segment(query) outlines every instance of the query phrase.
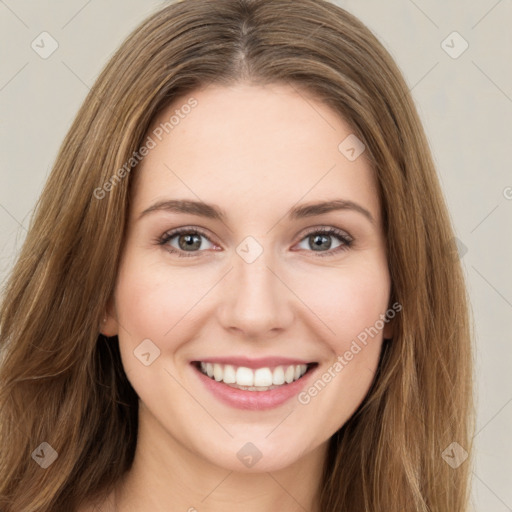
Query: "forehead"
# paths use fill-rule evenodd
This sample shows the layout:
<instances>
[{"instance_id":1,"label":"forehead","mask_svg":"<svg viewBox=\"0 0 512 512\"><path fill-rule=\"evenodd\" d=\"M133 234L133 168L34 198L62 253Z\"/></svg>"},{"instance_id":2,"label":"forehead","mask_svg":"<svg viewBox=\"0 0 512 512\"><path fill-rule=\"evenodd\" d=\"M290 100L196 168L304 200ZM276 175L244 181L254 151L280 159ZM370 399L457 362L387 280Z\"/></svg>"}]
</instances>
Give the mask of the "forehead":
<instances>
[{"instance_id":1,"label":"forehead","mask_svg":"<svg viewBox=\"0 0 512 512\"><path fill-rule=\"evenodd\" d=\"M228 214L233 210L233 216L258 211L261 217L267 213L274 218L284 208L288 209L301 200L305 202L321 199L342 198L361 202L379 220L379 208L374 176L364 154L352 161L339 149L339 144L354 133L350 125L330 108L313 97L291 86L274 84L265 86L239 85L230 87L209 86L178 98L157 116L147 134L155 144L139 165L135 173L133 214L140 212L153 201L178 197L220 204Z\"/></svg>"}]
</instances>

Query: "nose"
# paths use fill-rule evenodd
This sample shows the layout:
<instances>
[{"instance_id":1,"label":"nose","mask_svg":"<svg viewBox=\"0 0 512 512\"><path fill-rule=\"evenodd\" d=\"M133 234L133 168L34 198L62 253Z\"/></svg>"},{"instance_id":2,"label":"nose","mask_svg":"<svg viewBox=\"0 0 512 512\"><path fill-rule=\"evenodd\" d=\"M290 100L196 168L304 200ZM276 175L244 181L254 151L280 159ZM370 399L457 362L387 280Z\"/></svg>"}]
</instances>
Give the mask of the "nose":
<instances>
[{"instance_id":1,"label":"nose","mask_svg":"<svg viewBox=\"0 0 512 512\"><path fill-rule=\"evenodd\" d=\"M233 255L233 268L227 275L223 281L222 298L218 310L218 318L225 329L249 339L261 339L274 336L292 325L294 318L293 299L294 295L281 277L270 250L265 250L253 262L248 262L237 254Z\"/></svg>"}]
</instances>

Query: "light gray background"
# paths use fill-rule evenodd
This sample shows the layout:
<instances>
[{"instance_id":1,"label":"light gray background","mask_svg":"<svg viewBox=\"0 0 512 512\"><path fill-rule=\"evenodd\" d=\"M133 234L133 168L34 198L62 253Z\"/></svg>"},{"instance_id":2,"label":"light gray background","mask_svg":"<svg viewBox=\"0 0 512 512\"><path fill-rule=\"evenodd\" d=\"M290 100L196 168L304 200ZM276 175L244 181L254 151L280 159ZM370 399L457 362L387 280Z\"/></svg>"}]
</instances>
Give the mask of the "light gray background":
<instances>
[{"instance_id":1,"label":"light gray background","mask_svg":"<svg viewBox=\"0 0 512 512\"><path fill-rule=\"evenodd\" d=\"M338 0L338 4L357 16L371 28L398 62L411 89L427 132L454 224L467 277L476 328L476 355L478 418L476 439L476 464L473 476L473 510L489 512L512 512L512 271L512 175L510 163L512 100L512 0L443 1L439 0ZM154 0L49 0L42 2L23 0L0 0L0 22L2 45L2 64L0 70L1 135L2 140L0 186L0 280L5 279L23 242L31 213L56 156L58 148L80 105L103 66L134 26L165 3ZM60 46L48 59L42 59L30 46L43 31L48 31ZM442 44L451 46L452 53L462 49L463 41L449 36L456 30L470 46L456 59L444 52Z\"/></svg>"}]
</instances>

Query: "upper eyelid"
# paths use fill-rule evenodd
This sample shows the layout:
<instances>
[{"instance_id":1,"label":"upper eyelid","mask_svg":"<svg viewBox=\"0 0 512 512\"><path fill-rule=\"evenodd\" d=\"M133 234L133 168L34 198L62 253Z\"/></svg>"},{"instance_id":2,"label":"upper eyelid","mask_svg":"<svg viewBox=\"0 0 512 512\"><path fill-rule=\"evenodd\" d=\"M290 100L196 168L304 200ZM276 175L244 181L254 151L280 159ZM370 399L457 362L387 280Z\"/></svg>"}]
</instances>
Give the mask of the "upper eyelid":
<instances>
[{"instance_id":1,"label":"upper eyelid","mask_svg":"<svg viewBox=\"0 0 512 512\"><path fill-rule=\"evenodd\" d=\"M339 231L344 235L352 240L353 240L353 236L347 231L343 229L335 227L336 226L331 226L323 225L325 226L309 228L306 231L302 236L303 238L308 235L312 233L325 231L326 232L330 230ZM334 235L339 234L335 232L331 233L327 234Z\"/></svg>"},{"instance_id":2,"label":"upper eyelid","mask_svg":"<svg viewBox=\"0 0 512 512\"><path fill-rule=\"evenodd\" d=\"M204 228L189 226L183 226L166 231L160 238L160 240L168 240L183 233L194 232L206 238L212 243L216 243ZM314 226L306 229L306 230L298 241L302 241L307 236L313 233L332 230L340 231L342 233L326 233L330 236L338 236L342 237L344 236L352 242L354 238L350 233L343 229L328 225L322 225L320 226Z\"/></svg>"}]
</instances>

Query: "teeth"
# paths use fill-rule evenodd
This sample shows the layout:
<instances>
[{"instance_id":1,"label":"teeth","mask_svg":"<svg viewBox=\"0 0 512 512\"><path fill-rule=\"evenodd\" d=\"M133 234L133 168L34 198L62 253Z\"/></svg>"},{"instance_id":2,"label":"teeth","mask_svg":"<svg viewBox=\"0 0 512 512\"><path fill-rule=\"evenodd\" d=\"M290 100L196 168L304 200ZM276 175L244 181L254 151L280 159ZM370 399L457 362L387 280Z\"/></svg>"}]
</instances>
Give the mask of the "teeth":
<instances>
[{"instance_id":1,"label":"teeth","mask_svg":"<svg viewBox=\"0 0 512 512\"><path fill-rule=\"evenodd\" d=\"M213 375L215 380L217 381L221 381L223 378L223 370L220 364L214 364L213 367Z\"/></svg>"},{"instance_id":2,"label":"teeth","mask_svg":"<svg viewBox=\"0 0 512 512\"><path fill-rule=\"evenodd\" d=\"M274 369L273 374L272 381L274 385L280 385L284 384L285 380L285 374L284 370L282 366L279 366Z\"/></svg>"},{"instance_id":3,"label":"teeth","mask_svg":"<svg viewBox=\"0 0 512 512\"><path fill-rule=\"evenodd\" d=\"M294 366L290 366L286 369L285 374L285 379L286 383L289 383L293 382L295 373L295 368Z\"/></svg>"},{"instance_id":4,"label":"teeth","mask_svg":"<svg viewBox=\"0 0 512 512\"><path fill-rule=\"evenodd\" d=\"M229 384L236 383L236 372L235 368L231 365L225 365L224 368L223 377L223 381L224 383Z\"/></svg>"},{"instance_id":5,"label":"teeth","mask_svg":"<svg viewBox=\"0 0 512 512\"><path fill-rule=\"evenodd\" d=\"M254 373L254 385L258 387L267 387L273 385L273 378L272 371L268 368L258 368Z\"/></svg>"},{"instance_id":6,"label":"teeth","mask_svg":"<svg viewBox=\"0 0 512 512\"><path fill-rule=\"evenodd\" d=\"M236 384L244 386L254 386L254 373L251 369L243 367L238 367L236 371Z\"/></svg>"},{"instance_id":7,"label":"teeth","mask_svg":"<svg viewBox=\"0 0 512 512\"><path fill-rule=\"evenodd\" d=\"M217 381L221 381L234 387L239 387L250 390L264 390L285 384L289 384L302 377L307 372L307 365L304 364L300 365L278 366L272 369L268 367L260 368L255 370L245 367L237 367L215 363L214 364L201 362L200 367L202 372Z\"/></svg>"}]
</instances>

